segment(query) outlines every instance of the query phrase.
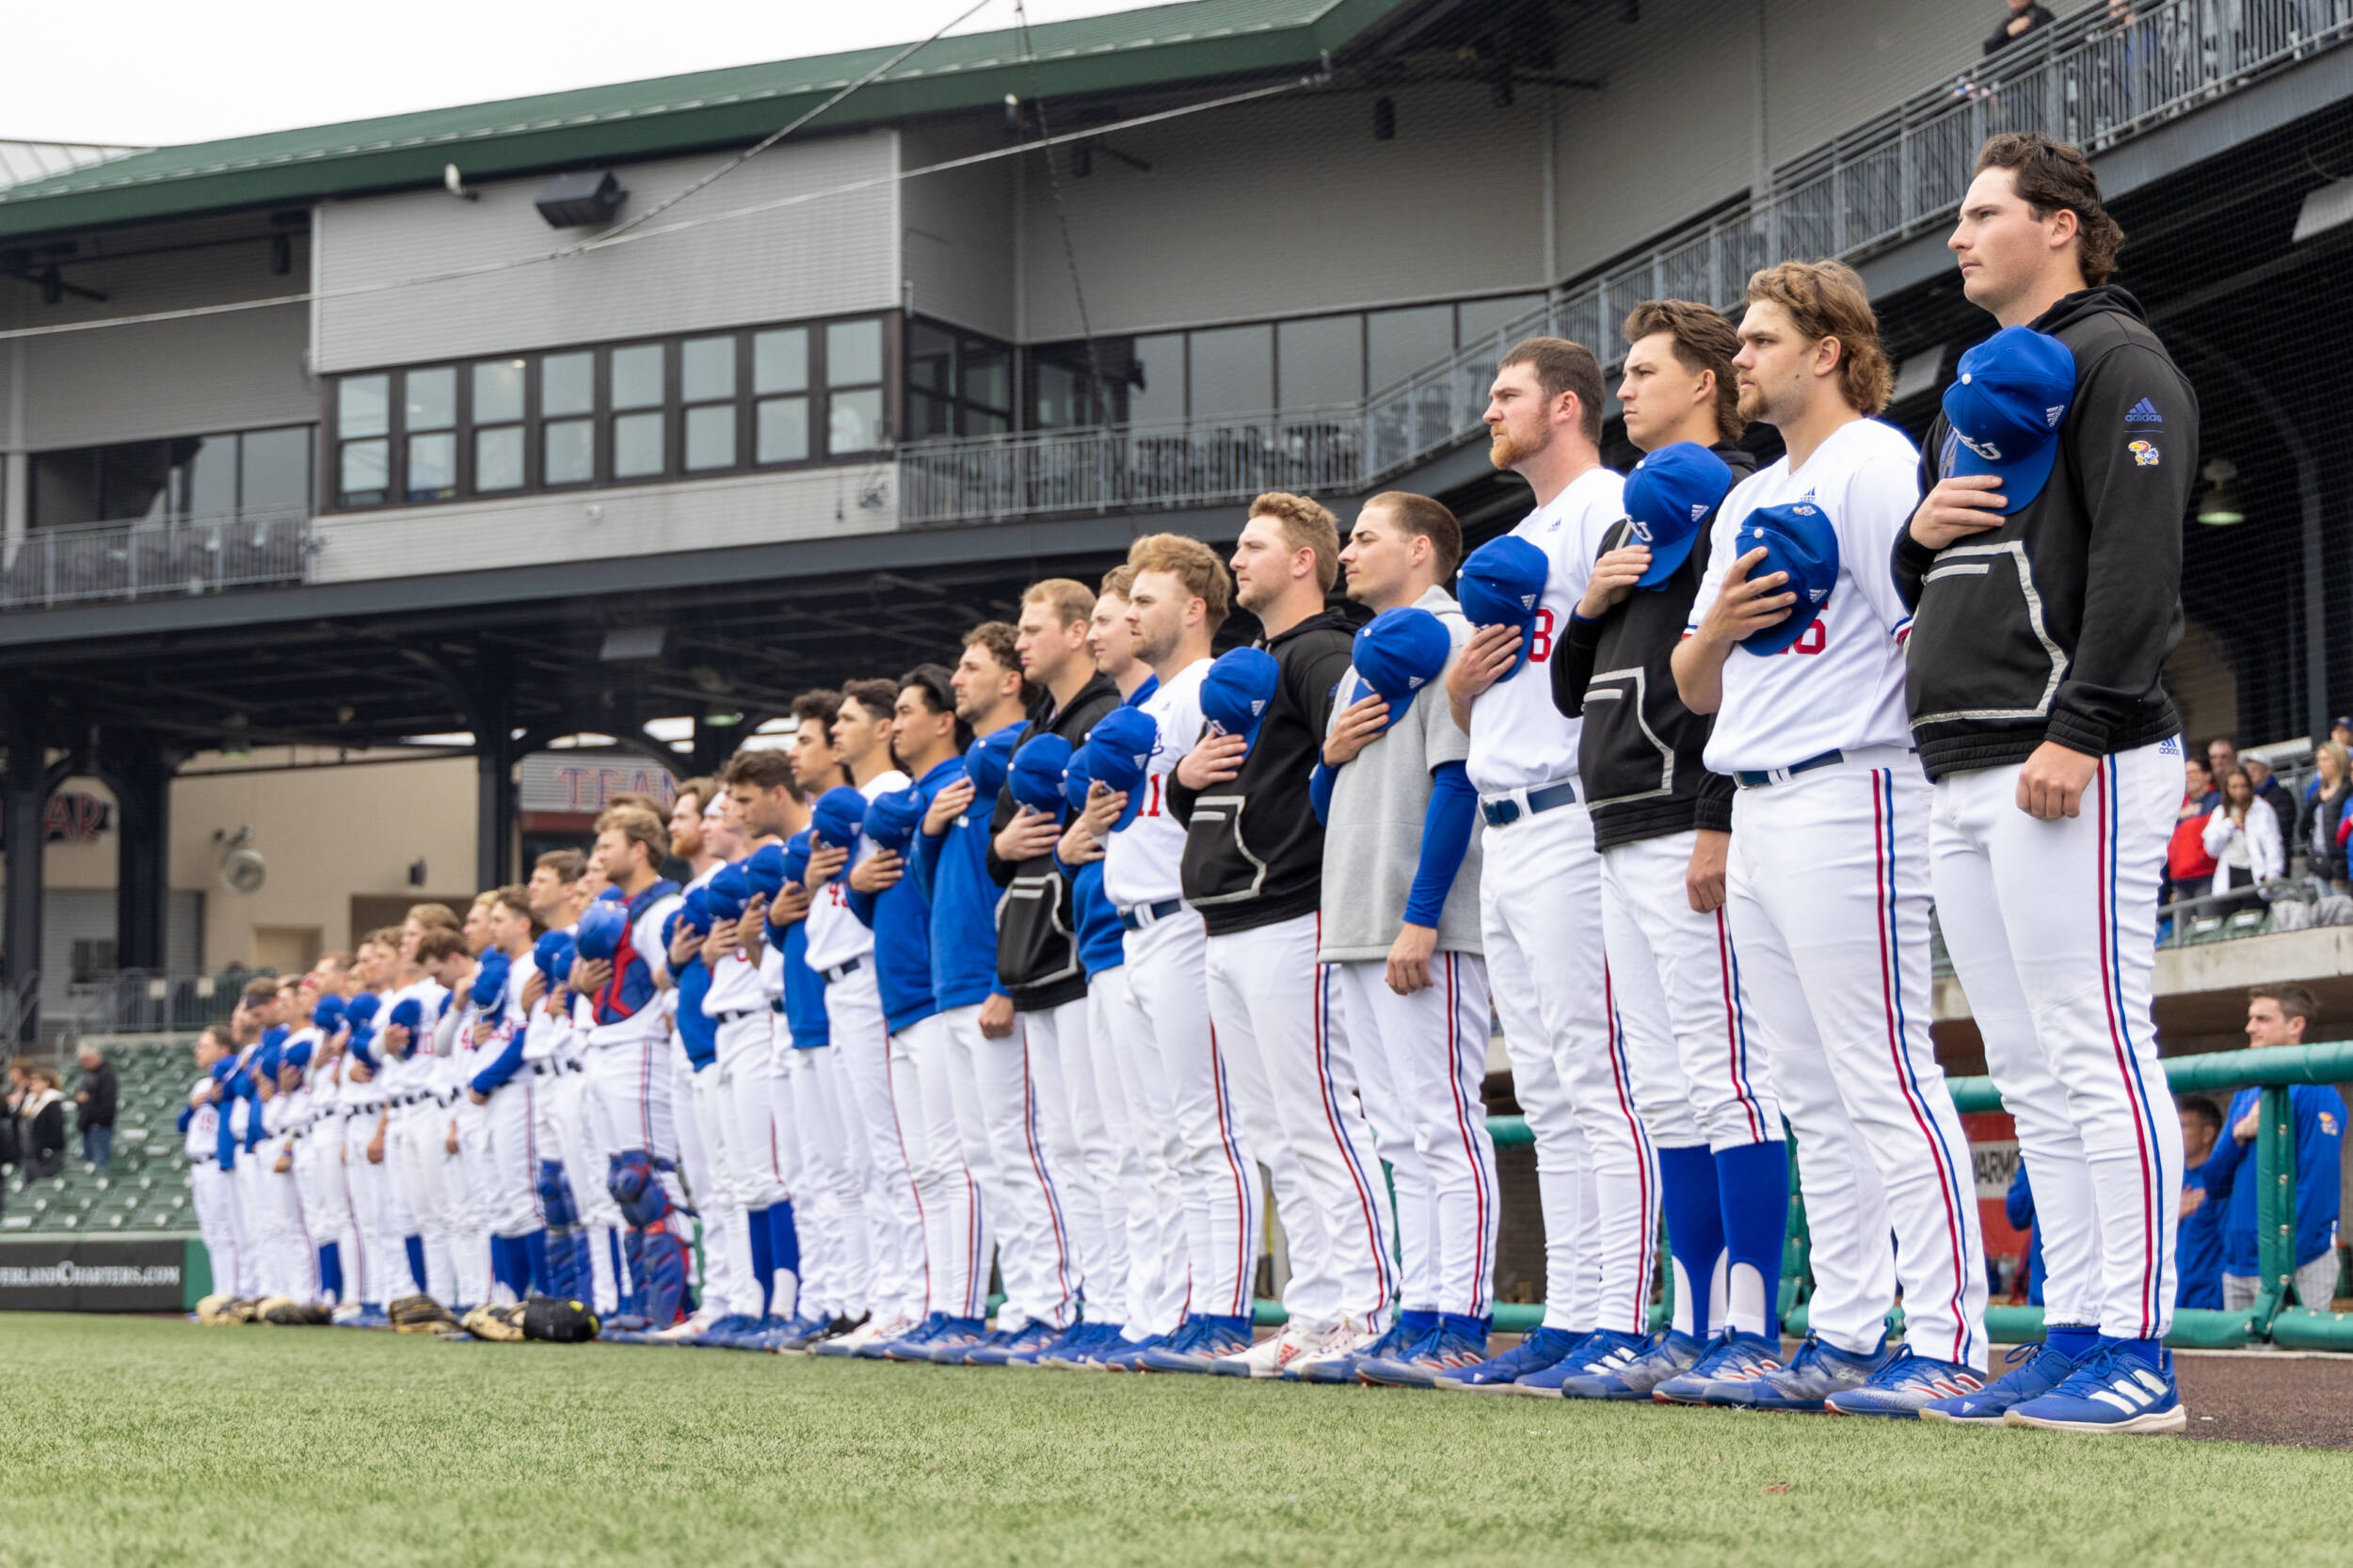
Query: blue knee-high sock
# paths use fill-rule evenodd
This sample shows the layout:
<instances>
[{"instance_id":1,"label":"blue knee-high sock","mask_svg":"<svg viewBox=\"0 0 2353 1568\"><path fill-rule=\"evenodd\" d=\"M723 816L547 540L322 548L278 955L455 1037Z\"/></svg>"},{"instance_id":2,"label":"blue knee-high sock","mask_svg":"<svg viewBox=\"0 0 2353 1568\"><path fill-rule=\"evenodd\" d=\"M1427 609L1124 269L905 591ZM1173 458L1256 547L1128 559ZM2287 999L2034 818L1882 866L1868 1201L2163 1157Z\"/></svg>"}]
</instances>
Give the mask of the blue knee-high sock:
<instances>
[{"instance_id":1,"label":"blue knee-high sock","mask_svg":"<svg viewBox=\"0 0 2353 1568\"><path fill-rule=\"evenodd\" d=\"M1746 1264L1756 1270L1763 1288L1763 1334L1769 1338L1777 1335L1779 1285L1788 1224L1789 1181L1785 1144L1778 1140L1723 1149L1714 1156L1721 1207L1722 1233L1731 1269Z\"/></svg>"},{"instance_id":2,"label":"blue knee-high sock","mask_svg":"<svg viewBox=\"0 0 2353 1568\"><path fill-rule=\"evenodd\" d=\"M515 1239L495 1235L489 1238L491 1266L495 1284L505 1286L519 1301L524 1296L526 1281L519 1275L517 1243Z\"/></svg>"},{"instance_id":3,"label":"blue knee-high sock","mask_svg":"<svg viewBox=\"0 0 2353 1568\"><path fill-rule=\"evenodd\" d=\"M404 1246L411 1272L412 1280L421 1293L427 1290L427 1272L423 1240L421 1236L408 1236L404 1239Z\"/></svg>"},{"instance_id":4,"label":"blue knee-high sock","mask_svg":"<svg viewBox=\"0 0 2353 1568\"><path fill-rule=\"evenodd\" d=\"M1657 1148L1661 1201L1667 1225L1670 1254L1677 1272L1672 1325L1676 1332L1702 1337L1708 1334L1710 1295L1719 1259L1725 1248L1725 1216L1719 1192L1717 1159L1705 1144Z\"/></svg>"},{"instance_id":5,"label":"blue knee-high sock","mask_svg":"<svg viewBox=\"0 0 2353 1568\"><path fill-rule=\"evenodd\" d=\"M798 1278L800 1272L800 1250L794 1208L790 1199L775 1204L766 1211L770 1235L769 1246L772 1259L771 1269L790 1271Z\"/></svg>"},{"instance_id":6,"label":"blue knee-high sock","mask_svg":"<svg viewBox=\"0 0 2353 1568\"><path fill-rule=\"evenodd\" d=\"M343 1301L344 1288L339 1243L329 1241L318 1247L318 1273L322 1293L330 1296L339 1304Z\"/></svg>"},{"instance_id":7,"label":"blue knee-high sock","mask_svg":"<svg viewBox=\"0 0 2353 1568\"><path fill-rule=\"evenodd\" d=\"M768 1312L775 1267L768 1217L771 1211L767 1207L746 1210L746 1217L749 1233L752 1268L760 1286L762 1316Z\"/></svg>"},{"instance_id":8,"label":"blue knee-high sock","mask_svg":"<svg viewBox=\"0 0 2353 1568\"><path fill-rule=\"evenodd\" d=\"M543 1228L526 1233L515 1241L520 1256L527 1290L519 1291L519 1295L553 1295L554 1291L550 1267L547 1230Z\"/></svg>"}]
</instances>

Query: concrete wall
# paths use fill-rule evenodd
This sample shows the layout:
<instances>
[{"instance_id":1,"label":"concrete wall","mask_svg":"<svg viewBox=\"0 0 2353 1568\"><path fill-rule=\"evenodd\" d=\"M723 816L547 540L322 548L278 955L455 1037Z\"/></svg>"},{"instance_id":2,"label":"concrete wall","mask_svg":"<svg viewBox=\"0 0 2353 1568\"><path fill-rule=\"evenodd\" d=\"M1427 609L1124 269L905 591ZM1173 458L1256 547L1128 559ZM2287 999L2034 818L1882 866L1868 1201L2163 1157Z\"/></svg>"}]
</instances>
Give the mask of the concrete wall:
<instances>
[{"instance_id":1,"label":"concrete wall","mask_svg":"<svg viewBox=\"0 0 2353 1568\"><path fill-rule=\"evenodd\" d=\"M551 230L534 208L542 178L486 183L476 202L439 191L408 192L328 204L318 210L323 292L396 282L405 286L323 299L317 310L320 368L336 371L891 307L899 301L896 132L882 130L792 142L767 152L664 213L651 228L805 196L815 200L565 259L483 272L447 281L410 284L404 281L536 258L592 237L592 230ZM713 169L720 154L616 167L630 196L623 220ZM842 194L819 195L863 182L877 182Z\"/></svg>"}]
</instances>

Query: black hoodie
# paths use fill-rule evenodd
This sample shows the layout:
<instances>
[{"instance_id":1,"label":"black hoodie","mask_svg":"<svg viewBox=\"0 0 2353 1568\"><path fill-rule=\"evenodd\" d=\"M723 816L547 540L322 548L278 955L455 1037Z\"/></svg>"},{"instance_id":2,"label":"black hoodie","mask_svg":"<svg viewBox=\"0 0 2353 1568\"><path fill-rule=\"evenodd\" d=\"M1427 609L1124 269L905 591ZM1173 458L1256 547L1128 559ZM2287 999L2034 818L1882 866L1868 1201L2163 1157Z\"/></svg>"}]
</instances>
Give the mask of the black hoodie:
<instances>
[{"instance_id":1,"label":"black hoodie","mask_svg":"<svg viewBox=\"0 0 2353 1568\"><path fill-rule=\"evenodd\" d=\"M1713 721L1691 712L1681 701L1671 665L1708 563L1712 516L1683 564L1656 589L1637 590L1594 621L1574 615L1550 666L1554 705L1565 717L1583 718L1578 769L1593 820L1596 849L1697 829L1730 832L1734 780L1707 771L1702 760ZM1756 457L1733 442L1710 448L1731 469L1735 485L1756 472ZM1624 546L1632 524L1622 520L1605 536L1599 553Z\"/></svg>"},{"instance_id":2,"label":"black hoodie","mask_svg":"<svg viewBox=\"0 0 2353 1568\"><path fill-rule=\"evenodd\" d=\"M1907 701L1923 765L1931 777L2024 761L2045 739L2094 758L2132 749L2177 733L2182 723L2161 681L2162 663L2182 639L2182 529L2199 458L2199 410L2193 391L2123 289L2102 285L2066 296L2031 325L2064 343L2077 361L2077 389L2058 433L2058 456L2041 493L1996 528L1962 537L1934 552L1901 532L1892 558L1897 587L1915 616L1908 640ZM1954 440L1941 413L1923 445L1923 492L1942 478Z\"/></svg>"},{"instance_id":3,"label":"black hoodie","mask_svg":"<svg viewBox=\"0 0 2353 1568\"><path fill-rule=\"evenodd\" d=\"M1019 863L1006 862L996 853L995 839L1016 815L1018 807L1008 785L1000 792L993 811L984 863L993 881L1007 891L998 905L998 969L1017 1012L1045 1011L1085 997L1088 980L1080 960L1072 878L1060 869L1052 853ZM1083 744L1095 724L1121 702L1116 685L1098 673L1056 712L1034 718L1019 735L1015 751L1037 735L1051 732L1070 742L1074 749Z\"/></svg>"},{"instance_id":4,"label":"black hoodie","mask_svg":"<svg viewBox=\"0 0 2353 1568\"><path fill-rule=\"evenodd\" d=\"M1309 785L1329 725L1337 685L1352 663L1354 632L1370 616L1360 607L1340 601L1260 645L1277 660L1281 673L1276 694L1236 778L1202 793L1188 790L1170 776L1167 804L1189 832L1180 868L1183 898L1201 913L1209 936L1261 927L1320 911L1323 829L1310 801Z\"/></svg>"}]
</instances>

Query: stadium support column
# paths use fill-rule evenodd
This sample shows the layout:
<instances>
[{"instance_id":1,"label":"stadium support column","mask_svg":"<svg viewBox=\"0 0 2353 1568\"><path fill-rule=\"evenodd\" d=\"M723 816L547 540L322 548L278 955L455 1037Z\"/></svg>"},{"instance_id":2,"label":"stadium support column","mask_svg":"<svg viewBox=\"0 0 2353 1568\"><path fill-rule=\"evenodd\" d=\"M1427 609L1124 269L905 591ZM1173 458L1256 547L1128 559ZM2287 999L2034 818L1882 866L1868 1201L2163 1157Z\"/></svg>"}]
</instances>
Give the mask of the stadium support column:
<instances>
[{"instance_id":1,"label":"stadium support column","mask_svg":"<svg viewBox=\"0 0 2353 1568\"><path fill-rule=\"evenodd\" d=\"M48 792L45 715L37 702L21 697L6 704L4 719L8 759L5 779L0 779L0 830L5 832L6 881L4 904L0 904L0 984L8 988L8 999L24 998L18 1013L17 1037L27 1043L37 1038L39 1026L38 984L42 941L42 903L44 873L44 810Z\"/></svg>"},{"instance_id":2,"label":"stadium support column","mask_svg":"<svg viewBox=\"0 0 2353 1568\"><path fill-rule=\"evenodd\" d=\"M514 880L513 849L519 807L514 774L519 749L513 733L515 706L512 660L502 648L486 645L468 693L477 767L477 888L492 888Z\"/></svg>"},{"instance_id":3,"label":"stadium support column","mask_svg":"<svg viewBox=\"0 0 2353 1568\"><path fill-rule=\"evenodd\" d=\"M117 963L120 968L161 971L167 968L166 926L168 891L169 792L174 762L154 736L137 735L109 748L100 772L116 796L118 844L117 917Z\"/></svg>"}]
</instances>

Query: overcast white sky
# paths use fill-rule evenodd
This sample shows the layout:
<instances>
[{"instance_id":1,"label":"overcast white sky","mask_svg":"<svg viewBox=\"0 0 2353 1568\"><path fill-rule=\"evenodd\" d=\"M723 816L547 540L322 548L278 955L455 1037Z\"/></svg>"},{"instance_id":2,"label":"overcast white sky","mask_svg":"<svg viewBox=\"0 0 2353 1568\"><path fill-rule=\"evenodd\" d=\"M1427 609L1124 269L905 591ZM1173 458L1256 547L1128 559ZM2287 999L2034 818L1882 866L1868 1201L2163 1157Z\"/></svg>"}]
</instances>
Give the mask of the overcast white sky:
<instances>
[{"instance_id":1,"label":"overcast white sky","mask_svg":"<svg viewBox=\"0 0 2353 1568\"><path fill-rule=\"evenodd\" d=\"M973 0L393 0L389 4L274 0L117 0L98 8L58 4L18 6L0 30L0 138L152 145L188 142L911 40L926 36ZM1026 0L1033 23L1137 8L1142 0ZM956 32L1013 26L1014 0L991 0Z\"/></svg>"}]
</instances>

